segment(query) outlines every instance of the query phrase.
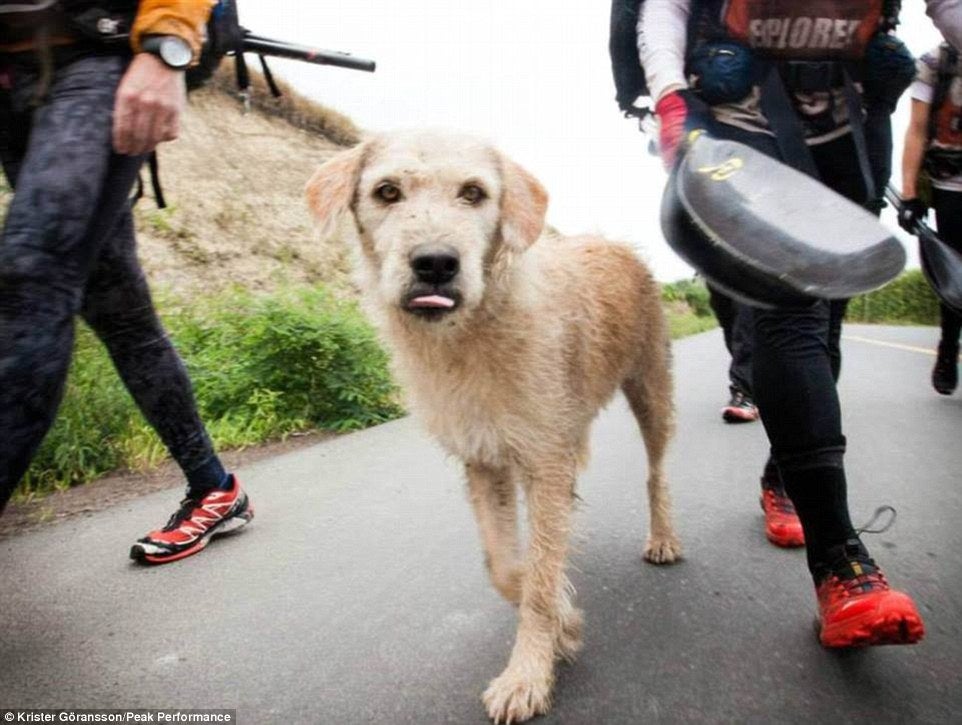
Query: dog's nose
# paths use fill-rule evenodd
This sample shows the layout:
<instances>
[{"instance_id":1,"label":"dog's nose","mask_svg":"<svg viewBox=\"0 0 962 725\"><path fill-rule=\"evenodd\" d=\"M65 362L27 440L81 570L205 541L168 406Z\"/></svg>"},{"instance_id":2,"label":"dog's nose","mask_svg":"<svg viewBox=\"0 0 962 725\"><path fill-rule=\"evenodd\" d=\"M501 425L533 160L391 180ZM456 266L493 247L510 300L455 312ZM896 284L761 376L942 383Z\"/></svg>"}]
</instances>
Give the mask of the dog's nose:
<instances>
[{"instance_id":1,"label":"dog's nose","mask_svg":"<svg viewBox=\"0 0 962 725\"><path fill-rule=\"evenodd\" d=\"M412 252L410 264L419 282L430 284L443 284L449 282L458 274L460 266L458 252L451 247L444 245L421 245Z\"/></svg>"}]
</instances>

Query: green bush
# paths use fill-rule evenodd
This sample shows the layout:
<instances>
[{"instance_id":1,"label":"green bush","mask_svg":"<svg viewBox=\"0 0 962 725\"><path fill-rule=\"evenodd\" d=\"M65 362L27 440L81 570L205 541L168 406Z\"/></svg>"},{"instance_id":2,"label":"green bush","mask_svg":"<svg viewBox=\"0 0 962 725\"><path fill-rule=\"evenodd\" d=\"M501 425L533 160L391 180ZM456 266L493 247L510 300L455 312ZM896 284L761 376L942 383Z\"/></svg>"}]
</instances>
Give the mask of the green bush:
<instances>
[{"instance_id":1,"label":"green bush","mask_svg":"<svg viewBox=\"0 0 962 725\"><path fill-rule=\"evenodd\" d=\"M387 366L387 356L354 303L337 300L322 288L292 288L265 296L234 290L203 300L171 301L161 305L166 324L191 373L200 412L216 445L222 448L255 444L305 429L352 430L388 420L402 414ZM165 449L135 407L115 372L105 351L89 330L80 328L63 405L20 488L21 496L82 483L117 468L140 468L155 464L166 456Z\"/></svg>"},{"instance_id":2,"label":"green bush","mask_svg":"<svg viewBox=\"0 0 962 725\"><path fill-rule=\"evenodd\" d=\"M709 291L702 280L696 278L688 280L682 280L662 285L662 297L665 302L685 302L698 317L710 317L714 314L709 303Z\"/></svg>"},{"instance_id":3,"label":"green bush","mask_svg":"<svg viewBox=\"0 0 962 725\"><path fill-rule=\"evenodd\" d=\"M872 323L892 323L933 325L938 324L939 316L938 301L920 270L916 269L904 273L898 278L881 289L855 298L849 304L846 318L850 321Z\"/></svg>"}]
</instances>

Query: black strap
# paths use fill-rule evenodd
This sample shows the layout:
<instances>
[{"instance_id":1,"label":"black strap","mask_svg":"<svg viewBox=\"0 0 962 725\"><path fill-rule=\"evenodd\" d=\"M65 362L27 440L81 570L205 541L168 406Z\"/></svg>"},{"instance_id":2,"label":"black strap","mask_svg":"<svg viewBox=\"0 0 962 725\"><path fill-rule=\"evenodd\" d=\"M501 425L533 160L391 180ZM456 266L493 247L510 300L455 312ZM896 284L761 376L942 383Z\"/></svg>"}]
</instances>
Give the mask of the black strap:
<instances>
[{"instance_id":1,"label":"black strap","mask_svg":"<svg viewBox=\"0 0 962 725\"><path fill-rule=\"evenodd\" d=\"M153 150L148 158L148 164L150 172L152 188L158 208L163 209L167 207L160 180L159 169L159 164L157 152Z\"/></svg>"},{"instance_id":2,"label":"black strap","mask_svg":"<svg viewBox=\"0 0 962 725\"><path fill-rule=\"evenodd\" d=\"M765 74L761 87L760 107L774 133L783 162L815 179L819 179L819 174L810 150L805 141L804 132L796 112L788 95L777 66L772 62Z\"/></svg>"},{"instance_id":3,"label":"black strap","mask_svg":"<svg viewBox=\"0 0 962 725\"><path fill-rule=\"evenodd\" d=\"M862 104L860 95L855 87L847 68L843 67L844 96L848 114L848 119L853 139L856 149L857 159L862 176L866 193L866 205L872 205L877 199L875 184L870 162L865 134Z\"/></svg>"},{"instance_id":4,"label":"black strap","mask_svg":"<svg viewBox=\"0 0 962 725\"><path fill-rule=\"evenodd\" d=\"M154 197L158 208L163 209L167 207L160 180L159 169L159 163L156 151L152 151L147 158L147 163L149 170ZM144 184L142 174L138 173L136 180L136 185L134 193L130 199L130 204L132 208L136 205L138 201L144 197Z\"/></svg>"}]
</instances>

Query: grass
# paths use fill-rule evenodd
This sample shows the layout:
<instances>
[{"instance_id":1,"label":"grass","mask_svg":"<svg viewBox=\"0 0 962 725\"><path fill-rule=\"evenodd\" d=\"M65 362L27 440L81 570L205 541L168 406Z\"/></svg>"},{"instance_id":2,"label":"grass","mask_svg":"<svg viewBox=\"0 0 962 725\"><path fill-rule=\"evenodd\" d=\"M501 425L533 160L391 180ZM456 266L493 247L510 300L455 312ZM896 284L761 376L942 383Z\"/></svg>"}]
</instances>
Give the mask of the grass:
<instances>
[{"instance_id":1,"label":"grass","mask_svg":"<svg viewBox=\"0 0 962 725\"><path fill-rule=\"evenodd\" d=\"M854 322L896 324L935 325L939 324L939 307L938 300L920 270L915 269L904 273L898 278L879 290L855 298L849 303L846 320Z\"/></svg>"},{"instance_id":2,"label":"grass","mask_svg":"<svg viewBox=\"0 0 962 725\"><path fill-rule=\"evenodd\" d=\"M258 295L234 289L203 299L182 300L170 299L160 304L166 324L191 373L200 412L218 449L253 445L305 430L349 431L389 420L403 414L387 366L387 355L377 343L374 333L353 302L338 300L321 287L302 287ZM80 484L117 469L146 469L167 457L165 448L137 410L100 343L88 329L80 327L65 396L56 422L42 445L17 493L20 499Z\"/></svg>"}]
</instances>

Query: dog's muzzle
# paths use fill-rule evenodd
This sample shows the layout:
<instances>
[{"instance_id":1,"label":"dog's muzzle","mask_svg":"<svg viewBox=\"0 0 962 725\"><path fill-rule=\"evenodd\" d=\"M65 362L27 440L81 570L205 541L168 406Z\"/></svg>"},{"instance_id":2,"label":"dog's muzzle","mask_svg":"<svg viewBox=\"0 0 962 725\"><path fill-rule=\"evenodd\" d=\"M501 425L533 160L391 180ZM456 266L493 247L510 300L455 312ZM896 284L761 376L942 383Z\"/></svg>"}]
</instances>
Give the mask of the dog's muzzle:
<instances>
[{"instance_id":1,"label":"dog's muzzle","mask_svg":"<svg viewBox=\"0 0 962 725\"><path fill-rule=\"evenodd\" d=\"M439 244L421 244L413 249L409 259L414 281L404 299L403 306L407 311L429 319L437 319L457 308L461 301L461 296L454 284L460 270L460 258L457 250L447 245Z\"/></svg>"}]
</instances>

